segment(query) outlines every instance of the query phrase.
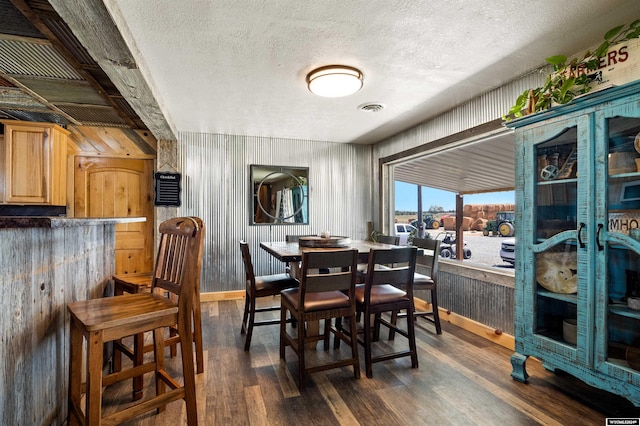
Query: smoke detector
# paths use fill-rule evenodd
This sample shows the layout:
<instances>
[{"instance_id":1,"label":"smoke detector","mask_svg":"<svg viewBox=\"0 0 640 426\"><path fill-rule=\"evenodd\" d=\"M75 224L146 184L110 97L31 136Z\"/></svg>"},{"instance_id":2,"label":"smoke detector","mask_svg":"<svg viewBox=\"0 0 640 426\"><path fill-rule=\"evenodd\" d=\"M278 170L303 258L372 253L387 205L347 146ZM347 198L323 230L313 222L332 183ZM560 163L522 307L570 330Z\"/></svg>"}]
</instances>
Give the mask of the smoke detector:
<instances>
[{"instance_id":1,"label":"smoke detector","mask_svg":"<svg viewBox=\"0 0 640 426\"><path fill-rule=\"evenodd\" d=\"M379 103L365 103L360 105L359 104L358 109L359 109L366 112L378 112L384 109L386 105Z\"/></svg>"}]
</instances>

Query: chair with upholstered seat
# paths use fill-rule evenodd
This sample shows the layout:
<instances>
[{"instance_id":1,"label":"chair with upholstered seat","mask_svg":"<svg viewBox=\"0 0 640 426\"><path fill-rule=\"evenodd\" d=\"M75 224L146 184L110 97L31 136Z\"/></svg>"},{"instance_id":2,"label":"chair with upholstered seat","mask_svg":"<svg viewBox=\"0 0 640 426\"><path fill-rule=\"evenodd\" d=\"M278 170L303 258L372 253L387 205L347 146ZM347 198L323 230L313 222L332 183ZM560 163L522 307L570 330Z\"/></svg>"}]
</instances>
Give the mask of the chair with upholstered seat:
<instances>
[{"instance_id":1,"label":"chair with upholstered seat","mask_svg":"<svg viewBox=\"0 0 640 426\"><path fill-rule=\"evenodd\" d=\"M256 276L254 272L251 256L248 244L244 241L240 241L240 247L245 270L246 285L245 300L245 305L241 330L241 334L245 334L245 339L244 350L249 352L252 336L254 326L275 325L280 323L278 319L256 321L255 317L257 313L261 313L279 310L280 306L278 305L256 308L256 301L258 298L279 296L281 291L290 288L298 286L298 282L285 273L268 275Z\"/></svg>"},{"instance_id":2,"label":"chair with upholstered seat","mask_svg":"<svg viewBox=\"0 0 640 426\"><path fill-rule=\"evenodd\" d=\"M154 272L140 272L127 274L118 274L113 276L114 288L114 295L145 293L151 292ZM122 367L122 355L126 356L133 361L135 366L143 363L144 354L153 350L153 344L144 345L144 334L139 334L133 337L133 347L125 345L121 339L114 341L113 361L113 372L120 371ZM204 371L204 366L200 296L200 271L198 270L197 283L194 289L193 314L193 339L195 344L196 362L196 370L199 375ZM176 325L169 327L169 338L165 340L165 346L170 346L170 353L173 358L177 355L177 345L179 338ZM133 378L133 400L141 399L143 386L142 376ZM200 232L200 236L198 256L202 257L204 241L204 232Z\"/></svg>"},{"instance_id":3,"label":"chair with upholstered seat","mask_svg":"<svg viewBox=\"0 0 640 426\"><path fill-rule=\"evenodd\" d=\"M376 236L376 240L378 243L395 245L399 245L399 237L397 236L388 235L380 234ZM358 273L357 279L357 283L364 283L366 276L367 268L367 264L361 263L363 264L359 264L357 269Z\"/></svg>"},{"instance_id":4,"label":"chair with upholstered seat","mask_svg":"<svg viewBox=\"0 0 640 426\"><path fill-rule=\"evenodd\" d=\"M399 238L398 236L386 235L378 235L376 239L378 240L376 241L383 244L387 244L398 245L399 243Z\"/></svg>"},{"instance_id":5,"label":"chair with upholstered seat","mask_svg":"<svg viewBox=\"0 0 640 426\"><path fill-rule=\"evenodd\" d=\"M407 356L411 357L412 368L418 368L418 363L413 316L407 316L407 329L402 329L383 318L381 314L387 312L402 311L413 312L413 296L412 285L414 277L417 249L413 246L393 249L371 249L369 256L368 271L366 275L365 284L356 287L356 309L358 313L362 313L364 318L364 327L355 334L362 334L363 338L357 340L365 347L365 367L367 377L372 378L372 364L388 360ZM382 324L408 339L409 349L373 356L372 351L372 342L378 340L379 329ZM336 347L340 342L336 340Z\"/></svg>"},{"instance_id":6,"label":"chair with upholstered seat","mask_svg":"<svg viewBox=\"0 0 640 426\"><path fill-rule=\"evenodd\" d=\"M358 250L321 250L321 251L303 251L300 284L299 288L284 290L281 294L280 345L280 358L285 359L285 349L289 345L298 357L298 387L303 390L306 386L306 375L321 371L352 365L354 370L354 378L360 378L360 372L357 341L331 325L331 319L344 317L349 319L349 325L355 329L355 284ZM329 350L330 333L334 333L336 339L347 342L351 348L351 357L334 360L326 363L309 367L306 361L307 344L323 340L325 350ZM308 335L307 323L324 320L324 334ZM290 335L286 328L287 310L298 325L296 335Z\"/></svg>"},{"instance_id":7,"label":"chair with upholstered seat","mask_svg":"<svg viewBox=\"0 0 640 426\"><path fill-rule=\"evenodd\" d=\"M299 262L296 262L293 266L294 268L292 272L292 267L290 263L286 262L286 273L291 275L293 274L294 278L297 272L299 264ZM298 243L301 235L285 235L285 242L290 243Z\"/></svg>"},{"instance_id":8,"label":"chair with upholstered seat","mask_svg":"<svg viewBox=\"0 0 640 426\"><path fill-rule=\"evenodd\" d=\"M440 240L431 238L414 238L412 242L413 246L421 248L425 250L425 256L427 260L427 265L429 269L429 275L420 274L416 272L414 275L413 290L426 290L430 292L431 304L431 310L427 311L414 311L414 319L423 318L434 324L437 334L442 334L437 297L438 267ZM396 317L406 317L406 312L403 313L393 312L391 322L396 325ZM393 330L390 330L389 339L393 340L394 335Z\"/></svg>"},{"instance_id":9,"label":"chair with upholstered seat","mask_svg":"<svg viewBox=\"0 0 640 426\"><path fill-rule=\"evenodd\" d=\"M70 317L69 413L84 425L117 424L152 410L163 411L169 402L184 398L188 425L197 425L197 417L193 353L192 318L194 293L201 266L200 243L204 226L199 218L180 217L165 221L159 226L160 242L152 284L152 292L131 294L68 303L67 307ZM103 376L103 345L108 342L145 332L153 330L154 352L153 360L124 370ZM154 372L156 395L102 418L102 387L151 372ZM166 328L176 324L178 328L182 366L182 384L168 373L164 365L164 332ZM83 340L86 340L86 357L83 361ZM86 382L82 383L84 371L86 375ZM167 386L172 390L166 391Z\"/></svg>"}]
</instances>

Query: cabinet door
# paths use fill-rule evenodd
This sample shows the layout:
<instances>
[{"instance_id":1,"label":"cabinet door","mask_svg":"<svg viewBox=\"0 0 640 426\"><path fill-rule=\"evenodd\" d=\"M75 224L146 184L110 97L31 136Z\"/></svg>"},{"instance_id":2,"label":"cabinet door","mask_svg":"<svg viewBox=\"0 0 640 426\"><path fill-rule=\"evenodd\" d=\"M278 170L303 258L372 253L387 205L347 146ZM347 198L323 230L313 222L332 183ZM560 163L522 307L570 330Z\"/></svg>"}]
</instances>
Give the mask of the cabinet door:
<instances>
[{"instance_id":1,"label":"cabinet door","mask_svg":"<svg viewBox=\"0 0 640 426\"><path fill-rule=\"evenodd\" d=\"M50 139L51 141L51 129L43 126L32 126L12 125L6 126L5 137L5 202L12 203L50 203L51 162L52 158Z\"/></svg>"},{"instance_id":2,"label":"cabinet door","mask_svg":"<svg viewBox=\"0 0 640 426\"><path fill-rule=\"evenodd\" d=\"M585 148L589 129L581 117L573 119L562 120L529 129L524 132L525 153L523 169L525 179L523 196L515 201L523 217L522 235L517 238L520 243L518 263L523 279L522 314L519 320L525 322L524 339L534 347L546 351L545 363L552 364L555 356L581 364L588 362L587 324L589 320L586 304L589 271L588 262L578 260L588 254L581 246L580 238L586 238L588 218L588 182L584 168L590 161L590 151Z\"/></svg>"},{"instance_id":3,"label":"cabinet door","mask_svg":"<svg viewBox=\"0 0 640 426\"><path fill-rule=\"evenodd\" d=\"M596 145L597 166L596 171L596 225L600 231L596 236L596 248L597 268L596 282L602 284L597 287L597 300L604 302L596 305L596 348L595 359L596 367L610 376L623 377L625 382L640 385L640 310L629 308L628 299L638 297L640 302L640 177L637 160L640 164L640 111L634 102L598 111L595 116L596 140L603 142Z\"/></svg>"}]
</instances>

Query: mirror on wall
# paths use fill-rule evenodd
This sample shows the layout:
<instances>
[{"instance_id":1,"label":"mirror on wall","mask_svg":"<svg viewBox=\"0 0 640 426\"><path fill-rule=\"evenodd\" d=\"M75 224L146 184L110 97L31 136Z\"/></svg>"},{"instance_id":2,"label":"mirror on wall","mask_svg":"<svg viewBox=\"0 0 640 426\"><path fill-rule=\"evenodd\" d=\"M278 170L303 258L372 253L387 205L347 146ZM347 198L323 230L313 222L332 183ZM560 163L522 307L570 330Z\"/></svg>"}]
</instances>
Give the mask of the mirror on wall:
<instances>
[{"instance_id":1,"label":"mirror on wall","mask_svg":"<svg viewBox=\"0 0 640 426\"><path fill-rule=\"evenodd\" d=\"M250 179L252 199L250 216L252 225L267 224L309 224L308 201L308 183L309 169L304 167L250 165Z\"/></svg>"}]
</instances>

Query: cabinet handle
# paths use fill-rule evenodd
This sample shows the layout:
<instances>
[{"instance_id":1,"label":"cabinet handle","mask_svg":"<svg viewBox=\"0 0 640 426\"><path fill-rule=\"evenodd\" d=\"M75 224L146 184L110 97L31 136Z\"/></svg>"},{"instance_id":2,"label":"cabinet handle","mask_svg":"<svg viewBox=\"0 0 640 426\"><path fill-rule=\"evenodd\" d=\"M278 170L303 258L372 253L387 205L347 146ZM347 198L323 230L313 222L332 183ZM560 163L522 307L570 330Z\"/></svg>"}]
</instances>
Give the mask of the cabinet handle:
<instances>
[{"instance_id":1,"label":"cabinet handle","mask_svg":"<svg viewBox=\"0 0 640 426\"><path fill-rule=\"evenodd\" d=\"M600 239L600 231L602 230L603 226L603 224L598 224L598 227L596 235L596 240L597 246L599 251L602 251L604 248L602 244L601 246Z\"/></svg>"},{"instance_id":2,"label":"cabinet handle","mask_svg":"<svg viewBox=\"0 0 640 426\"><path fill-rule=\"evenodd\" d=\"M586 226L585 223L581 222L579 227L577 237L578 237L579 247L581 248L585 248L585 244L583 242L581 238L581 233L584 227Z\"/></svg>"}]
</instances>

